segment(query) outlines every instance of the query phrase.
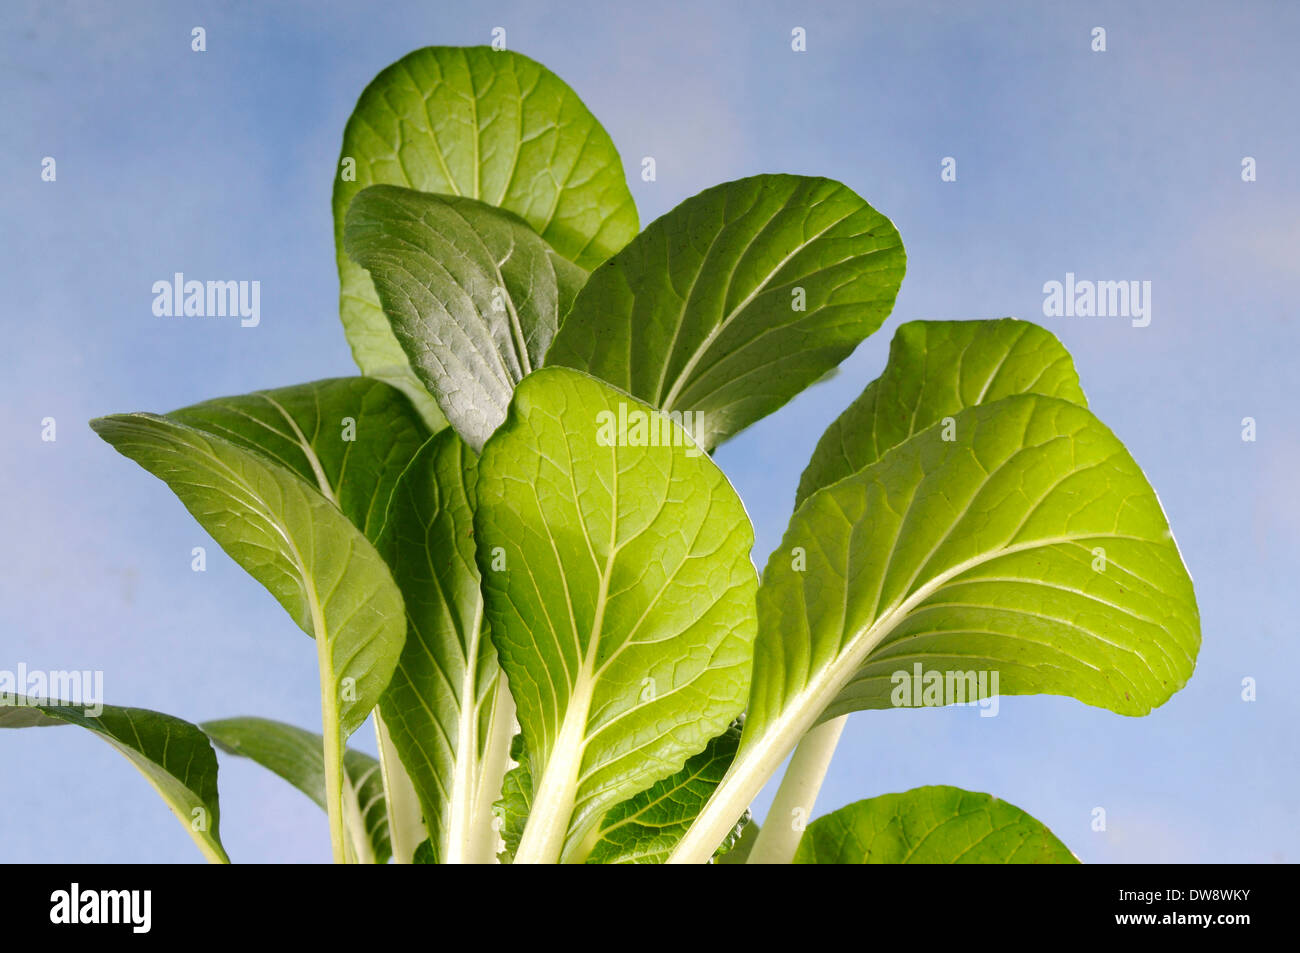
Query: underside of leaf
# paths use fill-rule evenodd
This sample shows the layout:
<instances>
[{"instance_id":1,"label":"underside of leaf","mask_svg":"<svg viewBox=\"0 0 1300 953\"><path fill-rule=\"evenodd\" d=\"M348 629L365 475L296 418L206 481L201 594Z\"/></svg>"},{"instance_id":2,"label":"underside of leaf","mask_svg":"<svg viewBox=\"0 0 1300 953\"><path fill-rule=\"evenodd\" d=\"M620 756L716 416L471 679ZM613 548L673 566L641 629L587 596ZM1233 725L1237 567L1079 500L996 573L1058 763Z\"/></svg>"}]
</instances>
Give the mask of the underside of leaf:
<instances>
[{"instance_id":1,"label":"underside of leaf","mask_svg":"<svg viewBox=\"0 0 1300 953\"><path fill-rule=\"evenodd\" d=\"M736 495L719 470L676 426L645 405L580 372L557 368L536 372L519 385L506 422L487 444L480 462L475 532L488 623L517 704L534 786L534 800L517 859L538 860L577 850L587 832L609 808L677 771L740 713L747 689L755 578L749 555L753 531ZM619 413L663 425L668 439L649 447L618 438Z\"/></svg>"},{"instance_id":2,"label":"underside of leaf","mask_svg":"<svg viewBox=\"0 0 1300 953\"><path fill-rule=\"evenodd\" d=\"M219 837L218 763L207 736L196 726L173 716L145 709L105 706L95 715L88 708L10 695L0 701L0 729L72 724L89 730L111 744L133 764L160 795L209 862L230 863Z\"/></svg>"},{"instance_id":3,"label":"underside of leaf","mask_svg":"<svg viewBox=\"0 0 1300 953\"><path fill-rule=\"evenodd\" d=\"M707 450L773 411L828 373L884 321L892 307L905 270L904 248L893 224L844 185L827 179L785 175L762 175L716 186L689 199L653 223L592 276L578 296L555 341L546 363L582 369L665 411L676 413L700 445Z\"/></svg>"}]
</instances>

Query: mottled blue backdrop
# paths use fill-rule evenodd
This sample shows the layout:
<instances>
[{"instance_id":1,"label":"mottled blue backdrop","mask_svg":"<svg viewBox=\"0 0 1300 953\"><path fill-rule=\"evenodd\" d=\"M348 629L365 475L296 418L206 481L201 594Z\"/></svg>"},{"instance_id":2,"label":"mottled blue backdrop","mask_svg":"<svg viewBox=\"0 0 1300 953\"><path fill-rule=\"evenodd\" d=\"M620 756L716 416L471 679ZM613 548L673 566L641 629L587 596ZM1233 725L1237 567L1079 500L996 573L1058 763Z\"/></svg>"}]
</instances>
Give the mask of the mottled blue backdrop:
<instances>
[{"instance_id":1,"label":"mottled blue backdrop","mask_svg":"<svg viewBox=\"0 0 1300 953\"><path fill-rule=\"evenodd\" d=\"M869 795L940 782L995 793L1040 817L1086 861L1300 861L1297 596L1300 436L1294 405L1300 290L1300 7L1292 3L960 3L354 3L11 3L2 13L4 370L0 377L0 668L103 669L109 702L156 708L193 720L252 713L318 728L314 648L269 595L219 551L163 485L98 441L84 421L103 412L172 409L201 399L354 372L338 319L329 196L343 125L362 87L384 66L418 45L488 43L493 28L572 84L623 152L644 223L711 184L765 171L837 177L896 221L910 266L893 317L833 377L723 447L718 455L757 525L759 565L781 537L801 469L822 429L881 369L895 325L916 318L1021 317L1045 323L1072 350L1093 410L1125 441L1158 490L1198 588L1205 640L1191 685L1148 718L1131 719L1055 697L1004 698L996 719L965 709L855 714L818 803L825 811ZM198 860L191 841L129 763L91 734L71 729L0 733L0 860ZM222 758L222 836L235 861L324 861L330 856L325 816L300 794L251 763ZM154 317L150 285L174 274L261 281L261 325ZM1043 283L1065 277L1152 281L1152 324L1137 329L1121 318L1043 318ZM209 546L208 572L190 571L193 546ZM657 159L656 183L635 175L646 154ZM942 157L957 158L957 182L940 182ZM207 29L207 52L190 51L192 27ZM1258 182L1241 181L1242 157L1257 159ZM57 158L57 182L41 181L44 156ZM807 52L790 50L793 27L806 28ZM1107 52L1090 50L1095 26L1107 29ZM1242 442L1242 418L1257 420L1258 440ZM57 419L57 441L40 440L44 417ZM1240 699L1245 677L1258 680L1258 701ZM1107 830L1092 830L1093 808L1106 809Z\"/></svg>"}]
</instances>

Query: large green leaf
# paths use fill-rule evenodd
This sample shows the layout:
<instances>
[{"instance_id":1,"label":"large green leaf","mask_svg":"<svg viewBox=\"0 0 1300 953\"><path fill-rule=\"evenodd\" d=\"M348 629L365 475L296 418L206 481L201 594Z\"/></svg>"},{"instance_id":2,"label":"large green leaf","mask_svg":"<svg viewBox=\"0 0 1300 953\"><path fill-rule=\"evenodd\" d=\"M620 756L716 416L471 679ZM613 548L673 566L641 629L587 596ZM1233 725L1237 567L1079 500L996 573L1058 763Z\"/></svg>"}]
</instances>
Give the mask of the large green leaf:
<instances>
[{"instance_id":1,"label":"large green leaf","mask_svg":"<svg viewBox=\"0 0 1300 953\"><path fill-rule=\"evenodd\" d=\"M752 692L741 749L731 771L674 859L702 859L714 836L739 813L807 730L820 720L862 709L891 707L896 674L934 673L947 685L949 674L986 672L1000 694L1058 693L1129 715L1144 714L1182 687L1192 672L1199 643L1199 620L1193 589L1157 497L1120 441L1085 409L1057 398L1021 394L955 414L951 441L943 426L934 426L888 451L878 462L811 495L797 510L762 579Z\"/></svg>"},{"instance_id":2,"label":"large green leaf","mask_svg":"<svg viewBox=\"0 0 1300 953\"><path fill-rule=\"evenodd\" d=\"M486 616L518 709L534 786L533 805L516 860L545 861L577 853L585 835L608 809L677 771L740 713L747 695L756 581L751 560L752 530L743 507L723 475L677 426L653 409L580 372L555 367L534 373L519 384L506 421L486 446L479 464L475 526Z\"/></svg>"},{"instance_id":3,"label":"large green leaf","mask_svg":"<svg viewBox=\"0 0 1300 953\"><path fill-rule=\"evenodd\" d=\"M110 743L134 765L160 795L209 861L228 864L229 860L219 838L218 763L207 736L193 724L156 711L105 705L97 716L84 707L35 700L9 694L0 699L0 728L12 728L72 724L88 729Z\"/></svg>"},{"instance_id":4,"label":"large green leaf","mask_svg":"<svg viewBox=\"0 0 1300 953\"><path fill-rule=\"evenodd\" d=\"M739 742L740 728L736 725L710 742L703 751L689 759L681 770L610 810L601 821L598 839L587 858L587 863L663 863L699 813L731 764ZM720 848L725 855L739 836L737 832Z\"/></svg>"},{"instance_id":5,"label":"large green leaf","mask_svg":"<svg viewBox=\"0 0 1300 953\"><path fill-rule=\"evenodd\" d=\"M416 374L461 436L477 451L503 418L515 383L539 365L587 272L558 255L516 215L472 199L430 194L392 186L372 186L356 195L346 218L345 247L352 259L368 270L393 329Z\"/></svg>"},{"instance_id":6,"label":"large green leaf","mask_svg":"<svg viewBox=\"0 0 1300 953\"><path fill-rule=\"evenodd\" d=\"M274 773L304 793L322 808L327 808L325 774L322 736L285 723L258 717L238 717L201 723L200 727L222 751L251 759ZM385 864L391 855L388 819L379 761L362 752L350 748L344 755L345 797L350 843L358 859L364 862Z\"/></svg>"},{"instance_id":7,"label":"large green leaf","mask_svg":"<svg viewBox=\"0 0 1300 953\"><path fill-rule=\"evenodd\" d=\"M692 412L688 428L706 450L778 408L830 371L883 322L892 307L905 269L905 254L895 226L848 188L829 179L763 174L707 189L657 220L593 276L579 294L552 347L546 363L583 369L668 412Z\"/></svg>"},{"instance_id":8,"label":"large green leaf","mask_svg":"<svg viewBox=\"0 0 1300 953\"><path fill-rule=\"evenodd\" d=\"M620 159L607 133L568 86L535 61L517 53L486 48L431 47L414 51L383 70L363 92L345 128L332 199L342 321L355 358L365 374L382 377L417 393L421 389L384 315L368 274L344 253L344 218L355 194L368 185L388 184L476 199L515 212L562 255L589 270L629 242L639 229L637 215Z\"/></svg>"},{"instance_id":9,"label":"large green leaf","mask_svg":"<svg viewBox=\"0 0 1300 953\"><path fill-rule=\"evenodd\" d=\"M392 680L380 703L385 724L419 797L436 862L491 862L496 852L496 835L491 826L492 806L500 794L513 728L513 704L484 625L473 526L476 458L452 430L445 430L428 442L402 474L392 498L387 529L379 543L404 597L408 621L406 643Z\"/></svg>"},{"instance_id":10,"label":"large green leaf","mask_svg":"<svg viewBox=\"0 0 1300 953\"><path fill-rule=\"evenodd\" d=\"M968 407L1022 393L1039 393L1087 406L1071 357L1053 334L1036 324L1008 318L976 321L915 321L900 325L891 343L889 359L884 372L836 419L822 436L799 483L796 507L813 492L877 461L891 447Z\"/></svg>"},{"instance_id":11,"label":"large green leaf","mask_svg":"<svg viewBox=\"0 0 1300 953\"><path fill-rule=\"evenodd\" d=\"M926 670L997 670L1002 694L1057 693L1128 715L1145 714L1183 686L1193 669L1199 642L1199 620L1192 586L1156 494L1119 440L1087 410L1058 399L1025 394L974 407L956 415L954 441L936 427L899 446L873 465L811 496L795 514L780 549L772 556L760 595L760 632L756 649L754 704L746 727L761 731L808 690L829 694L823 718L862 708L891 708L892 673L920 661ZM796 546L807 552L807 572L792 566Z\"/></svg>"},{"instance_id":12,"label":"large green leaf","mask_svg":"<svg viewBox=\"0 0 1300 953\"><path fill-rule=\"evenodd\" d=\"M333 379L205 401L167 414L168 418L225 439L241 447L257 451L306 480L337 505L368 538L374 540L382 528L388 501L399 474L430 434L409 400L399 390L374 379L356 377Z\"/></svg>"},{"instance_id":13,"label":"large green leaf","mask_svg":"<svg viewBox=\"0 0 1300 953\"><path fill-rule=\"evenodd\" d=\"M148 414L127 414L95 419L90 426L116 449L167 483L193 516L237 563L263 584L316 643L332 841L336 859L342 860L345 840L343 810L343 742L369 715L392 676L405 638L403 600L383 559L342 511L305 480L258 452L171 419Z\"/></svg>"},{"instance_id":14,"label":"large green leaf","mask_svg":"<svg viewBox=\"0 0 1300 953\"><path fill-rule=\"evenodd\" d=\"M1015 806L991 796L947 786L929 786L860 801L815 820L803 834L793 863L806 864L1073 864L1079 861L1043 824Z\"/></svg>"},{"instance_id":15,"label":"large green leaf","mask_svg":"<svg viewBox=\"0 0 1300 953\"><path fill-rule=\"evenodd\" d=\"M403 469L430 434L413 402L396 388L374 378L333 379L208 401L172 412L167 417L247 448L301 477L340 509L373 542L383 529L389 498ZM400 862L408 862L415 845L426 837L415 793L388 739L381 718L375 720L381 747L382 782L387 789L387 811L392 813L392 826L385 836L391 840L391 850ZM349 794L346 771L343 794Z\"/></svg>"},{"instance_id":16,"label":"large green leaf","mask_svg":"<svg viewBox=\"0 0 1300 953\"><path fill-rule=\"evenodd\" d=\"M392 675L403 643L405 627L402 598L383 559L338 508L294 473L233 442L164 417L140 413L97 418L90 425L113 447L168 484L188 510L234 560L270 591L303 630L318 640L323 679L322 692L327 711L335 711L344 736L351 734L366 719Z\"/></svg>"}]
</instances>

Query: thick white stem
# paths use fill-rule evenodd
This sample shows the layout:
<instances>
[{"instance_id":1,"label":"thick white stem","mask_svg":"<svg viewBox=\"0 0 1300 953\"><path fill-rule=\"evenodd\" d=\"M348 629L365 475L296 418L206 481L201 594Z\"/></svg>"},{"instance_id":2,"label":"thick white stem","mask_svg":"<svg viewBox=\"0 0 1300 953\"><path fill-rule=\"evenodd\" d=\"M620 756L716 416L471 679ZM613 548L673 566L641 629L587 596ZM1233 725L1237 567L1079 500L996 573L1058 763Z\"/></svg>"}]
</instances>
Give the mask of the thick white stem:
<instances>
[{"instance_id":1,"label":"thick white stem","mask_svg":"<svg viewBox=\"0 0 1300 953\"><path fill-rule=\"evenodd\" d=\"M394 863L412 864L415 850L428 836L417 794L409 775L402 764L380 712L376 707L374 717L389 825L389 834Z\"/></svg>"},{"instance_id":2,"label":"thick white stem","mask_svg":"<svg viewBox=\"0 0 1300 953\"><path fill-rule=\"evenodd\" d=\"M585 748L584 739L591 696L589 676L579 678L542 777L537 781L533 803L514 860L516 864L553 864L559 862L568 833L576 798L578 779Z\"/></svg>"},{"instance_id":3,"label":"thick white stem","mask_svg":"<svg viewBox=\"0 0 1300 953\"><path fill-rule=\"evenodd\" d=\"M333 681L322 679L322 721L325 794L334 863L349 863L346 841L346 830L343 805L343 789L344 785L342 759L343 744L337 710L333 702Z\"/></svg>"},{"instance_id":4,"label":"thick white stem","mask_svg":"<svg viewBox=\"0 0 1300 953\"><path fill-rule=\"evenodd\" d=\"M870 627L853 635L846 650L831 665L823 666L800 692L787 699L780 714L764 726L763 734L750 738L748 726L735 762L668 859L667 863L707 863L714 851L769 778L832 703L865 660L911 610L949 580L988 560L983 554L952 567L915 590L908 598L886 610ZM1042 545L1042 540L1031 543L997 550L999 556Z\"/></svg>"},{"instance_id":5,"label":"thick white stem","mask_svg":"<svg viewBox=\"0 0 1300 953\"><path fill-rule=\"evenodd\" d=\"M767 781L778 769L795 747L806 727L789 719L774 724L762 737L748 747L742 747L731 767L687 832L678 843L666 863L706 864Z\"/></svg>"},{"instance_id":6,"label":"thick white stem","mask_svg":"<svg viewBox=\"0 0 1300 953\"><path fill-rule=\"evenodd\" d=\"M349 863L374 864L376 859L366 826L360 803L359 792L345 774L343 797L343 804L348 835L348 851Z\"/></svg>"},{"instance_id":7,"label":"thick white stem","mask_svg":"<svg viewBox=\"0 0 1300 953\"><path fill-rule=\"evenodd\" d=\"M477 790L472 809L472 821L466 856L467 863L491 864L498 862L498 853L501 848L499 833L493 823L493 805L500 799L504 778L510 763L509 752L512 739L517 729L515 705L503 671L499 676L491 719L484 742L477 780Z\"/></svg>"},{"instance_id":8,"label":"thick white stem","mask_svg":"<svg viewBox=\"0 0 1300 953\"><path fill-rule=\"evenodd\" d=\"M814 805L848 716L844 715L825 722L811 729L799 743L791 759L766 819L762 825L746 862L752 864L787 864L792 861L806 825L811 819Z\"/></svg>"}]
</instances>

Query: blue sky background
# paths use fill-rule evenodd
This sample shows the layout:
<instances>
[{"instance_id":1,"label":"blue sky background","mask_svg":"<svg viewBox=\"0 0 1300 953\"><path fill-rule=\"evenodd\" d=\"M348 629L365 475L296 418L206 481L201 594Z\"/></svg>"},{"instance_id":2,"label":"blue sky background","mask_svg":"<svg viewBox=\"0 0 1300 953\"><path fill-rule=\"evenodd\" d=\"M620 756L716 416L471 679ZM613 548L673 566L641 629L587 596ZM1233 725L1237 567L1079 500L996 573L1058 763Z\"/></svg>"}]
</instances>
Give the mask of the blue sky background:
<instances>
[{"instance_id":1,"label":"blue sky background","mask_svg":"<svg viewBox=\"0 0 1300 953\"><path fill-rule=\"evenodd\" d=\"M897 223L910 263L893 317L828 380L724 446L717 456L754 517L760 567L784 530L798 477L821 431L879 371L900 321L1018 316L1045 324L1071 349L1093 410L1125 441L1158 490L1198 589L1204 642L1191 684L1148 718L1131 719L1053 696L1004 698L996 719L964 709L862 713L852 716L818 804L821 813L871 795L942 782L997 794L1044 820L1084 861L1300 861L1296 585L1300 557L1300 428L1294 406L1300 288L1300 4L792 3L275 3L5 3L1 44L4 144L0 150L6 338L0 392L0 668L103 669L107 700L199 720L252 713L319 729L314 648L266 592L221 553L164 486L98 440L84 422L108 411L168 410L211 397L355 372L338 320L329 195L343 126L363 86L384 66L419 45L485 43L503 25L511 48L541 60L577 90L620 147L644 224L708 185L761 172L817 173L842 180ZM128 762L92 735L70 728L0 734L0 861L198 861L189 838ZM296 791L248 761L221 760L222 838L235 861L326 861L330 853L325 816ZM262 325L154 318L150 285L173 274L262 281ZM1152 281L1152 324L1141 330L1118 318L1043 318L1042 285L1070 271L1082 278ZM636 174L642 155L656 156L658 181L644 184ZM190 550L208 546L208 572L191 572ZM958 182L940 182L942 157L958 159ZM207 28L207 53L190 52L190 29ZM1241 182L1242 156L1258 159L1258 182ZM57 158L57 183L41 182L41 157ZM1090 51L1092 27L1107 28L1108 52ZM807 53L790 51L792 27L807 29ZM1241 701L1242 678L1258 680L1258 701ZM1244 416L1257 419L1258 441L1241 441ZM45 416L57 418L57 441L40 441ZM1090 829L1096 806L1107 810L1107 831ZM374 750L368 726L355 743Z\"/></svg>"}]
</instances>

